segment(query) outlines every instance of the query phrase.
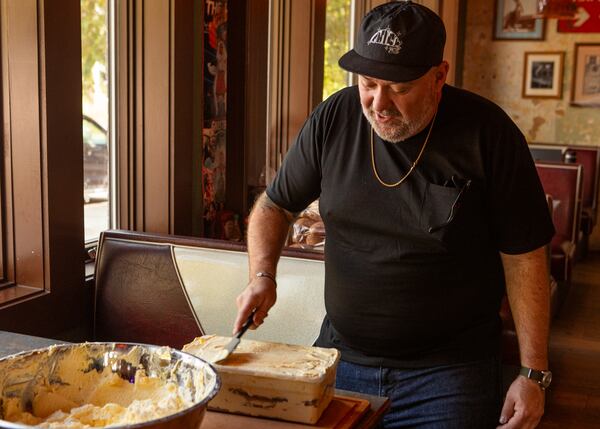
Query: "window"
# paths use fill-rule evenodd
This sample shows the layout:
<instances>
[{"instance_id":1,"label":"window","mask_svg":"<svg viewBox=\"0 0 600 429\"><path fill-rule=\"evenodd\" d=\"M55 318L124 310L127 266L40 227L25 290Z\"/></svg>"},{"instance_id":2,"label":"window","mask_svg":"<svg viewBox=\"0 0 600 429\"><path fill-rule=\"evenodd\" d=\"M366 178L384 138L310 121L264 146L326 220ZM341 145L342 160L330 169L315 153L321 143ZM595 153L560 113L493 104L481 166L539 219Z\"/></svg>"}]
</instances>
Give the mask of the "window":
<instances>
[{"instance_id":1,"label":"window","mask_svg":"<svg viewBox=\"0 0 600 429\"><path fill-rule=\"evenodd\" d=\"M0 173L4 201L1 212L5 286L0 288L0 329L77 341L90 337L85 331L91 326L93 291L85 281L83 258L84 228L84 150L83 132L98 149L104 128L108 130L109 167L117 172L109 174L109 202L118 194L110 190L118 183L119 205L109 203L110 221L124 228L185 235L191 230L192 166L195 123L194 98L194 36L195 2L185 1L127 1L105 0L108 8L110 46L118 45L119 49L107 49L109 70L95 68L100 75L107 74L110 112L118 112L119 133L114 131L117 121L109 119L108 126L88 113L85 121L82 110L82 61L81 0L9 0L0 2L0 68L3 164ZM116 157L113 146L119 149L119 165L111 161ZM111 145L117 135L120 144ZM118 53L118 62L112 59Z\"/></svg>"},{"instance_id":2,"label":"window","mask_svg":"<svg viewBox=\"0 0 600 429\"><path fill-rule=\"evenodd\" d=\"M85 242L96 241L101 231L110 227L110 217L111 195L109 191L110 151L108 126L109 122L108 49L108 0L81 0L82 77L82 104L83 112L82 125L84 149L83 153L84 179L83 190Z\"/></svg>"},{"instance_id":3,"label":"window","mask_svg":"<svg viewBox=\"0 0 600 429\"><path fill-rule=\"evenodd\" d=\"M325 23L324 66L323 89L323 99L348 85L348 73L338 66L338 60L343 54L347 52L350 46L351 12L352 0L327 0Z\"/></svg>"}]
</instances>

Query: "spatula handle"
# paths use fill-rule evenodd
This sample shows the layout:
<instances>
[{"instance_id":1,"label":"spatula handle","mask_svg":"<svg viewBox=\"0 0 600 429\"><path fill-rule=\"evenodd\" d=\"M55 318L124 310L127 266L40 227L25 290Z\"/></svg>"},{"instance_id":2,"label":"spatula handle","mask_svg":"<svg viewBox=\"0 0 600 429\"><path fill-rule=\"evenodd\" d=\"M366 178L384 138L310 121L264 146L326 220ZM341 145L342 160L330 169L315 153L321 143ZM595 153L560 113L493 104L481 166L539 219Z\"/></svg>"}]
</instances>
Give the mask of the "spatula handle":
<instances>
[{"instance_id":1,"label":"spatula handle","mask_svg":"<svg viewBox=\"0 0 600 429\"><path fill-rule=\"evenodd\" d=\"M249 317L248 318L242 326L240 330L235 336L235 338L241 338L241 337L253 323L254 311L249 315Z\"/></svg>"}]
</instances>

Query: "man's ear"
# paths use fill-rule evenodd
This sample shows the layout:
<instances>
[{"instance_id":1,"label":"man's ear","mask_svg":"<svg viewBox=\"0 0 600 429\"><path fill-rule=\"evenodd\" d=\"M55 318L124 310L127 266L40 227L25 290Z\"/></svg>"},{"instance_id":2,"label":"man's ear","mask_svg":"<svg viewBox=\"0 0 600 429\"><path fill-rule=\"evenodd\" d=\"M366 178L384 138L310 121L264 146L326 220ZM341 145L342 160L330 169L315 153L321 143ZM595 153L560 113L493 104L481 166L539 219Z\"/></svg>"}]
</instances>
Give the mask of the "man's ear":
<instances>
[{"instance_id":1,"label":"man's ear","mask_svg":"<svg viewBox=\"0 0 600 429\"><path fill-rule=\"evenodd\" d=\"M449 69L449 64L445 61L443 61L438 68L438 69L435 74L436 82L437 83L439 83L444 84L446 80L448 71Z\"/></svg>"}]
</instances>

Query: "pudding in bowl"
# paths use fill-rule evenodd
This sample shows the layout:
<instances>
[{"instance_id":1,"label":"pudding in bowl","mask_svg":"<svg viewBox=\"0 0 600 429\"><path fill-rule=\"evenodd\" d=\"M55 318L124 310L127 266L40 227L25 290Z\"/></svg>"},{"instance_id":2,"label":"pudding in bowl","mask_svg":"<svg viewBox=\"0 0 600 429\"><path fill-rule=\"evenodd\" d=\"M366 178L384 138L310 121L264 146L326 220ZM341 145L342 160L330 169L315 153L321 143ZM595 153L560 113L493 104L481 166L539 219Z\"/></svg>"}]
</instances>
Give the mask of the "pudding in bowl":
<instances>
[{"instance_id":1,"label":"pudding in bowl","mask_svg":"<svg viewBox=\"0 0 600 429\"><path fill-rule=\"evenodd\" d=\"M171 348L139 344L113 343L84 343L59 345L7 357L0 360L0 427L5 428L84 428L88 427L135 428L168 428L195 429L199 427L206 409L206 405L216 394L220 387L220 379L214 369L203 360Z\"/></svg>"}]
</instances>

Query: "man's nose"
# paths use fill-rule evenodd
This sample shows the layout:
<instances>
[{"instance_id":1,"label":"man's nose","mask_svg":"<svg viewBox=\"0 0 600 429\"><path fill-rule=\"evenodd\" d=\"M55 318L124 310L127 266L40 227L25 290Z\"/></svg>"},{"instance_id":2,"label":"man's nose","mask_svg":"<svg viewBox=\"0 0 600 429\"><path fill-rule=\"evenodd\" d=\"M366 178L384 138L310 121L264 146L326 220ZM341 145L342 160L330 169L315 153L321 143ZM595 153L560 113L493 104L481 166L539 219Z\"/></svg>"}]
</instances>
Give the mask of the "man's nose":
<instances>
[{"instance_id":1,"label":"man's nose","mask_svg":"<svg viewBox=\"0 0 600 429\"><path fill-rule=\"evenodd\" d=\"M387 91L386 87L379 87L375 92L373 96L372 108L377 112L381 112L389 109L392 103Z\"/></svg>"}]
</instances>

